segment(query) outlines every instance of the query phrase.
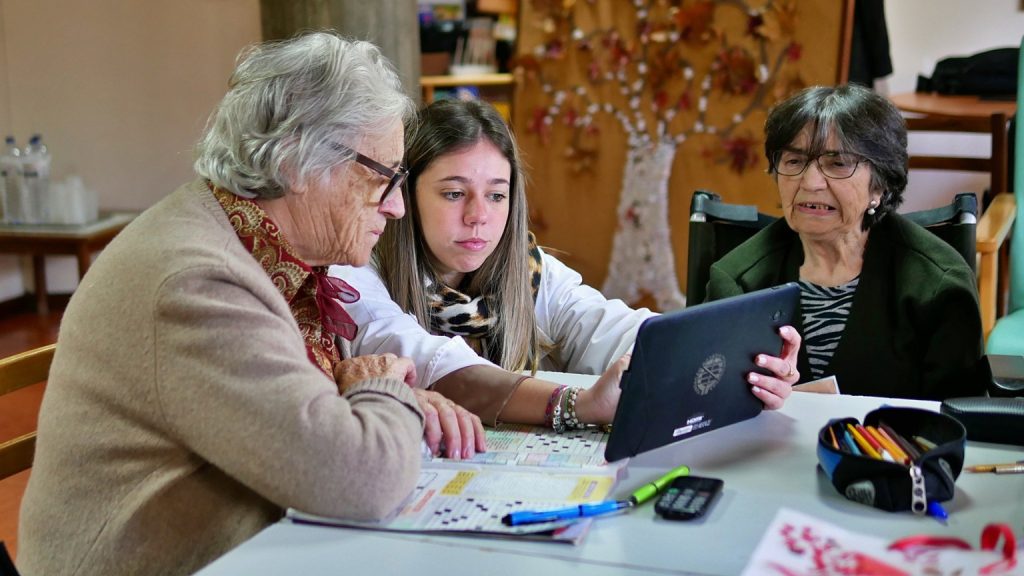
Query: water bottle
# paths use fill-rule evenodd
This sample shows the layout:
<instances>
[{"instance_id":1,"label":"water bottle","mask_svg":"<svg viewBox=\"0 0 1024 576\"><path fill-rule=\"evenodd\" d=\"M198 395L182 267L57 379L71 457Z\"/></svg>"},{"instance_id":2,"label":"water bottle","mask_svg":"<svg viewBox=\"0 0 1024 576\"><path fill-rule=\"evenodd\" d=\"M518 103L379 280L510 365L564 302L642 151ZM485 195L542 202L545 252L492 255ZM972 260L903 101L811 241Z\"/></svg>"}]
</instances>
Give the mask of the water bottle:
<instances>
[{"instance_id":1,"label":"water bottle","mask_svg":"<svg viewBox=\"0 0 1024 576\"><path fill-rule=\"evenodd\" d=\"M21 153L13 136L8 136L5 141L5 149L3 154L0 158L0 182L2 182L3 222L15 224L25 222L26 187L24 182Z\"/></svg>"},{"instance_id":2,"label":"water bottle","mask_svg":"<svg viewBox=\"0 0 1024 576\"><path fill-rule=\"evenodd\" d=\"M34 134L25 148L22 158L22 162L25 186L28 190L30 222L35 223L45 223L50 221L49 209L50 205L49 191L51 158L40 134Z\"/></svg>"}]
</instances>

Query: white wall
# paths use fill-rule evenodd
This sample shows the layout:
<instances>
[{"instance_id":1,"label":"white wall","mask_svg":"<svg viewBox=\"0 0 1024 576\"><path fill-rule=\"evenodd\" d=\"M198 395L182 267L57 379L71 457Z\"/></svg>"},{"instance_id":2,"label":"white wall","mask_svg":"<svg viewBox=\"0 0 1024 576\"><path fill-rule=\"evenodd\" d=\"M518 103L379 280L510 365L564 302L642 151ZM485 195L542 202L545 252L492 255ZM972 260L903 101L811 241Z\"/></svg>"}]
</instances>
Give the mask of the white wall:
<instances>
[{"instance_id":1,"label":"white wall","mask_svg":"<svg viewBox=\"0 0 1024 576\"><path fill-rule=\"evenodd\" d=\"M223 93L239 49L260 39L259 0L87 0L0 0L0 135L14 134L21 145L31 133L41 132L53 156L53 176L56 180L71 174L81 175L86 185L98 191L101 209L144 209L192 177L191 150L210 112ZM31 276L15 256L0 256L0 302L31 290ZM71 292L78 281L73 258L53 257L48 259L48 285L50 292Z\"/></svg>"},{"instance_id":2,"label":"white wall","mask_svg":"<svg viewBox=\"0 0 1024 576\"><path fill-rule=\"evenodd\" d=\"M885 5L894 69L893 75L886 80L891 93L913 92L918 74L930 76L936 61L948 56L963 56L993 48L1019 46L1024 32L1024 11L1019 0L888 0ZM903 210L914 210L940 205L949 201L955 193L966 191L980 192L988 186L988 176L959 173L915 170L911 172ZM911 136L910 152L921 154L938 152L969 156L982 156L990 153L990 141L987 136L977 135L942 136L938 135Z\"/></svg>"}]
</instances>

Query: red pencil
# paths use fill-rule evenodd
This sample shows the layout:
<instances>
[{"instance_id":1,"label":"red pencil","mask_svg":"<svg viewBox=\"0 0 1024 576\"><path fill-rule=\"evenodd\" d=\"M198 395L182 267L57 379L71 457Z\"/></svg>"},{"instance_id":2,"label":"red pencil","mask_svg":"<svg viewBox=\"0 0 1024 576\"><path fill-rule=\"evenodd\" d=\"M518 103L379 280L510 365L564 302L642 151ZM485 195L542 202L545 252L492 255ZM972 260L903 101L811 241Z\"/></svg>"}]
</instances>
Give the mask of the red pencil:
<instances>
[{"instance_id":1,"label":"red pencil","mask_svg":"<svg viewBox=\"0 0 1024 576\"><path fill-rule=\"evenodd\" d=\"M894 457L887 450L874 436L868 429L863 426L858 424L856 427L858 431L883 459L895 461Z\"/></svg>"}]
</instances>

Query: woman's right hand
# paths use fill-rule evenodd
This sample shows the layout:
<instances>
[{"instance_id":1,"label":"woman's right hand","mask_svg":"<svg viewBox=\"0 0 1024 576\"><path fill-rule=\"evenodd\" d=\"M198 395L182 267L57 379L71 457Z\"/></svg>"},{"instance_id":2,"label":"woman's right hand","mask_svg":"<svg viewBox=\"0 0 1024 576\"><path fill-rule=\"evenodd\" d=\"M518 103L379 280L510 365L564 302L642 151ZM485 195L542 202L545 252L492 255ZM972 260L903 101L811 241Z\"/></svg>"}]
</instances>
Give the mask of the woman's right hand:
<instances>
[{"instance_id":1,"label":"woman's right hand","mask_svg":"<svg viewBox=\"0 0 1024 576\"><path fill-rule=\"evenodd\" d=\"M416 376L415 366L411 359L389 354L359 356L341 361L335 368L335 377L341 394L357 381L378 377L391 378L401 380L411 387L424 417L424 440L433 455L439 455L443 443L445 457L456 459L472 458L475 453L486 451L484 428L479 417L437 392L415 388Z\"/></svg>"},{"instance_id":2,"label":"woman's right hand","mask_svg":"<svg viewBox=\"0 0 1024 576\"><path fill-rule=\"evenodd\" d=\"M453 459L471 459L476 452L486 451L484 428L479 417L437 392L423 389L413 389L425 418L424 439L432 455L439 455L443 443L445 457Z\"/></svg>"},{"instance_id":3,"label":"woman's right hand","mask_svg":"<svg viewBox=\"0 0 1024 576\"><path fill-rule=\"evenodd\" d=\"M580 391L576 405L576 414L581 422L589 424L608 424L612 422L621 393L620 384L622 374L629 366L631 354L625 354L608 368L601 376L592 387Z\"/></svg>"},{"instance_id":4,"label":"woman's right hand","mask_svg":"<svg viewBox=\"0 0 1024 576\"><path fill-rule=\"evenodd\" d=\"M416 381L416 367L410 358L401 357L388 353L389 354L359 356L343 360L337 364L334 370L334 374L340 393L344 393L348 388L357 382L375 377L390 378L403 381L410 386L414 386Z\"/></svg>"}]
</instances>

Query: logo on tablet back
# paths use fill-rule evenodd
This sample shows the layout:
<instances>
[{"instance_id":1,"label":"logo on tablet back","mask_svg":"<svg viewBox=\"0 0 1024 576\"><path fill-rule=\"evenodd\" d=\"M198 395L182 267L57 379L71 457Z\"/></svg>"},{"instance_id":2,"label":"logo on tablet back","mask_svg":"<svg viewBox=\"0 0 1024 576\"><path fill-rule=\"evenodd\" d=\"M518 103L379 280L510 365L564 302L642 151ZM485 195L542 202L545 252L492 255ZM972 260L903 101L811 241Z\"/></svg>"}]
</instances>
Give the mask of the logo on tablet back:
<instances>
[{"instance_id":1,"label":"logo on tablet back","mask_svg":"<svg viewBox=\"0 0 1024 576\"><path fill-rule=\"evenodd\" d=\"M694 390L700 395L706 395L714 389L721 379L725 372L726 360L724 356L720 354L712 354L704 360L697 372L694 381Z\"/></svg>"}]
</instances>

